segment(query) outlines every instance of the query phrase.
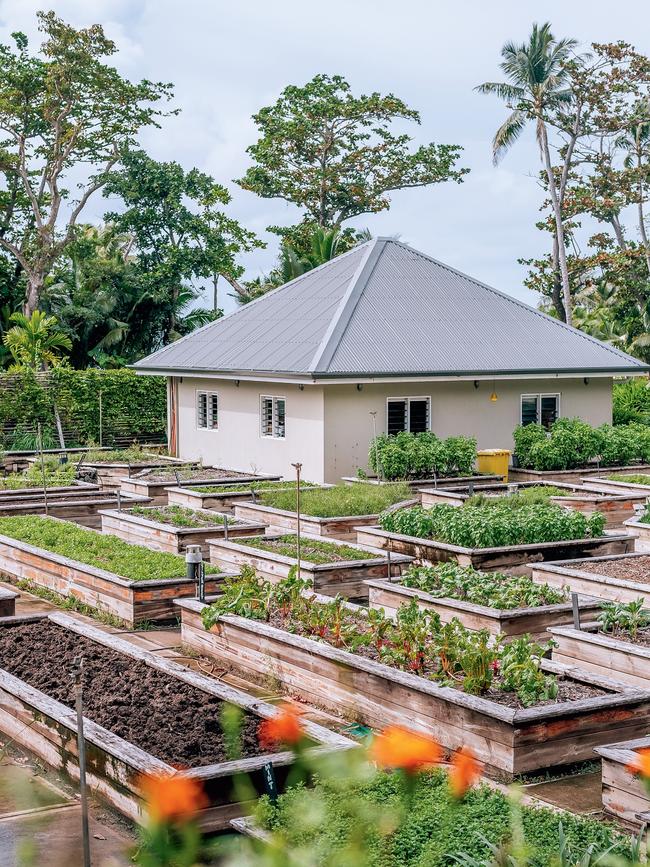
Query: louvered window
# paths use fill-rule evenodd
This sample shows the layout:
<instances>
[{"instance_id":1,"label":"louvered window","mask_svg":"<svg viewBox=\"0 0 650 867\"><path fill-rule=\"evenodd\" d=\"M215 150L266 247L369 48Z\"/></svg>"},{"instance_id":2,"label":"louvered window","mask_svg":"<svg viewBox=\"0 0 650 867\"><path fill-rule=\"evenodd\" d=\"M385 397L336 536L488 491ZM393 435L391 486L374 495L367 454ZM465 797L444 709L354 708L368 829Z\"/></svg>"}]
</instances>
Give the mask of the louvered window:
<instances>
[{"instance_id":1,"label":"louvered window","mask_svg":"<svg viewBox=\"0 0 650 867\"><path fill-rule=\"evenodd\" d=\"M415 398L388 398L387 403L387 432L390 436L404 431L408 431L412 433L421 433L430 429L430 398Z\"/></svg>"},{"instance_id":2,"label":"louvered window","mask_svg":"<svg viewBox=\"0 0 650 867\"><path fill-rule=\"evenodd\" d=\"M540 424L548 430L558 418L560 413L560 394L526 394L521 396L521 408L520 421L523 426L532 423L536 423Z\"/></svg>"},{"instance_id":3,"label":"louvered window","mask_svg":"<svg viewBox=\"0 0 650 867\"><path fill-rule=\"evenodd\" d=\"M260 409L260 429L262 437L275 438L285 438L286 430L286 407L285 398L272 396L261 396Z\"/></svg>"},{"instance_id":4,"label":"louvered window","mask_svg":"<svg viewBox=\"0 0 650 867\"><path fill-rule=\"evenodd\" d=\"M196 396L197 428L201 429L218 429L218 397L217 393L211 392L197 391Z\"/></svg>"}]
</instances>

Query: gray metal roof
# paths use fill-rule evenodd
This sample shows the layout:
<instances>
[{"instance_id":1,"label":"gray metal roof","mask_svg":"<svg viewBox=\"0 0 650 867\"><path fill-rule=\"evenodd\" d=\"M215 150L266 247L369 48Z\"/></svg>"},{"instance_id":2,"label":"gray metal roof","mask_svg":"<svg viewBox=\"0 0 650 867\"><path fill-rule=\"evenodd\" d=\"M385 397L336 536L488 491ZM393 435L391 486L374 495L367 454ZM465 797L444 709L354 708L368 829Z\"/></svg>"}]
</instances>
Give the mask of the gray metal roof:
<instances>
[{"instance_id":1,"label":"gray metal roof","mask_svg":"<svg viewBox=\"0 0 650 867\"><path fill-rule=\"evenodd\" d=\"M649 368L642 362L393 239L379 238L365 243L139 361L134 367L143 372L209 372L307 375L316 378L425 375L429 376L522 373L643 372Z\"/></svg>"}]
</instances>

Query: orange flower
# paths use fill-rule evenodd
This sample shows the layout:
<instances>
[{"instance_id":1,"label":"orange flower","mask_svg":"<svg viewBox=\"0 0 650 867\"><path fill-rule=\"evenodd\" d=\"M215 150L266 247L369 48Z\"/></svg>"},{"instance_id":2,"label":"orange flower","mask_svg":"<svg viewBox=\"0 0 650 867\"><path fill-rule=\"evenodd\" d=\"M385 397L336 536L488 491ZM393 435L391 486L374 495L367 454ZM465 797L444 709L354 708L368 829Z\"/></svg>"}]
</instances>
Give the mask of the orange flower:
<instances>
[{"instance_id":1,"label":"orange flower","mask_svg":"<svg viewBox=\"0 0 650 867\"><path fill-rule=\"evenodd\" d=\"M279 745L290 746L296 746L304 738L304 730L301 720L302 711L293 703L286 702L280 705L278 712L275 716L262 722L259 727L258 734L260 745L266 749L275 747Z\"/></svg>"},{"instance_id":2,"label":"orange flower","mask_svg":"<svg viewBox=\"0 0 650 867\"><path fill-rule=\"evenodd\" d=\"M650 780L650 748L645 748L643 749L639 749L636 754L636 761L631 763L627 766L627 770L642 777L646 781Z\"/></svg>"},{"instance_id":3,"label":"orange flower","mask_svg":"<svg viewBox=\"0 0 650 867\"><path fill-rule=\"evenodd\" d=\"M200 810L208 806L208 800L199 782L193 778L185 775L157 774L149 775L145 774L140 777L139 784L146 803L146 809L151 819L157 823L189 820Z\"/></svg>"},{"instance_id":4,"label":"orange flower","mask_svg":"<svg viewBox=\"0 0 650 867\"><path fill-rule=\"evenodd\" d=\"M477 760L472 750L468 747L463 747L455 753L451 761L451 765L449 775L449 783L453 796L461 800L468 790L476 781L480 777L481 771L481 765Z\"/></svg>"},{"instance_id":5,"label":"orange flower","mask_svg":"<svg viewBox=\"0 0 650 867\"><path fill-rule=\"evenodd\" d=\"M373 739L370 752L373 760L379 765L386 768L402 769L408 774L413 774L439 763L442 758L442 751L440 745L430 736L398 726L389 726L380 734Z\"/></svg>"}]
</instances>

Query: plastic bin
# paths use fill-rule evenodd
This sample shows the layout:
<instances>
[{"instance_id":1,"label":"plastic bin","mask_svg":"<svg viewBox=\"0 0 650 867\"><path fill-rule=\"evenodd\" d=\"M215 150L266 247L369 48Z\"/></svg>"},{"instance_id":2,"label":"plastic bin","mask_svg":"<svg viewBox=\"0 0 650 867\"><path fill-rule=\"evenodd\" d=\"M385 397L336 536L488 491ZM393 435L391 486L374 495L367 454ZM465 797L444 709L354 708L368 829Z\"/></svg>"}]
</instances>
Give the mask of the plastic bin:
<instances>
[{"instance_id":1,"label":"plastic bin","mask_svg":"<svg viewBox=\"0 0 650 867\"><path fill-rule=\"evenodd\" d=\"M503 476L504 483L508 481L508 471L511 451L503 449L484 449L477 452L477 464L479 473Z\"/></svg>"}]
</instances>

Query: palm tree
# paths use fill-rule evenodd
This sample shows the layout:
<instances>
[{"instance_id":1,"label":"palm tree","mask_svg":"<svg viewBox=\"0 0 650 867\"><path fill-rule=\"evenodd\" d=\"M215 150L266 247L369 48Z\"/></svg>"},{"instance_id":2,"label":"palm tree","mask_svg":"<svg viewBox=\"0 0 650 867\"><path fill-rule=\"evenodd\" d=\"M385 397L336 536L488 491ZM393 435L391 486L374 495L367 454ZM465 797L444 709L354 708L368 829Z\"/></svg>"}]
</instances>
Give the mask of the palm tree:
<instances>
[{"instance_id":1,"label":"palm tree","mask_svg":"<svg viewBox=\"0 0 650 867\"><path fill-rule=\"evenodd\" d=\"M28 368L37 371L57 366L62 362L62 352L72 349L71 339L57 327L57 318L37 310L28 317L17 311L9 317L16 324L6 332L2 341L15 361L10 370L20 370Z\"/></svg>"},{"instance_id":2,"label":"palm tree","mask_svg":"<svg viewBox=\"0 0 650 867\"><path fill-rule=\"evenodd\" d=\"M493 156L495 165L519 137L529 121L535 121L537 139L547 179L555 221L558 263L561 277L563 298L567 323L571 325L571 299L561 202L551 160L547 123L550 112L571 102L572 96L566 64L572 58L577 42L573 39L556 40L552 33L550 23L540 26L535 23L527 42L518 45L508 41L501 50L502 61L500 67L507 77L508 82L487 82L475 88L481 93L498 95L512 111L493 137Z\"/></svg>"}]
</instances>

